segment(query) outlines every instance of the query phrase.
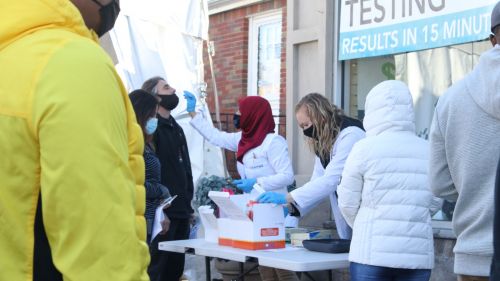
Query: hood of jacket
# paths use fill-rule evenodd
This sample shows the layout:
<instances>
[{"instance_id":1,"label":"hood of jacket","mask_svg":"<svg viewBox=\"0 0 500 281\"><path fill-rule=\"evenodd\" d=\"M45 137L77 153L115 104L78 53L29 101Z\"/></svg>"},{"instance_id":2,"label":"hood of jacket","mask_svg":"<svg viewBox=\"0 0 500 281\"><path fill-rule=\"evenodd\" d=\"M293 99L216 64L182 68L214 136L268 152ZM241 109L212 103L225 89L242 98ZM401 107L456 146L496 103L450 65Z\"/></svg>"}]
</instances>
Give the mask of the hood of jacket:
<instances>
[{"instance_id":1,"label":"hood of jacket","mask_svg":"<svg viewBox=\"0 0 500 281\"><path fill-rule=\"evenodd\" d=\"M21 37L28 35L42 28L46 29L51 27L58 28L62 27L73 32L97 41L97 37L95 33L87 28L81 15L78 9L74 6L70 0L18 0L14 1L0 0L0 17L2 20L2 24L0 24L0 51ZM20 17L21 13L24 16Z\"/></svg>"},{"instance_id":2,"label":"hood of jacket","mask_svg":"<svg viewBox=\"0 0 500 281\"><path fill-rule=\"evenodd\" d=\"M477 65L465 81L466 83L468 92L474 101L484 112L500 120L500 45L497 45L481 55L479 62Z\"/></svg>"},{"instance_id":3,"label":"hood of jacket","mask_svg":"<svg viewBox=\"0 0 500 281\"><path fill-rule=\"evenodd\" d=\"M413 102L410 92L406 84L402 82L394 80L388 80L377 85L371 90L367 96L365 106L365 117L363 123L367 136L373 136L388 131L406 131L414 133L415 129Z\"/></svg>"}]
</instances>

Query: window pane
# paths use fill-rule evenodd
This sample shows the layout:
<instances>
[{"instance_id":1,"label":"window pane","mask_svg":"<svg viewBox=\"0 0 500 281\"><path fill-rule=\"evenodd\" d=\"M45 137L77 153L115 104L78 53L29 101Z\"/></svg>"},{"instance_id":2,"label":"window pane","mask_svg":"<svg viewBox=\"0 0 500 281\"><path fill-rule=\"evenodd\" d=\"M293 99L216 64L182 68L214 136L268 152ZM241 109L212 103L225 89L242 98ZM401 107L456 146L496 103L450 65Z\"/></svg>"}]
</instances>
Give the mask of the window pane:
<instances>
[{"instance_id":1,"label":"window pane","mask_svg":"<svg viewBox=\"0 0 500 281\"><path fill-rule=\"evenodd\" d=\"M280 86L281 52L281 22L273 22L275 23L263 24L258 27L258 52L257 75L257 91L258 95L267 99L270 103L274 115L279 115L280 97Z\"/></svg>"},{"instance_id":2,"label":"window pane","mask_svg":"<svg viewBox=\"0 0 500 281\"><path fill-rule=\"evenodd\" d=\"M427 140L435 106L439 97L454 83L460 80L473 69L478 62L481 54L491 48L490 41L483 41L452 46L397 55L353 60L350 61L350 81L349 85L350 97L349 111L351 116L362 120L364 116L364 105L367 93L377 84L385 80L394 79L403 81L408 85L413 96L417 135ZM451 202L445 202L441 210L432 218L438 220L451 220L455 204Z\"/></svg>"}]
</instances>

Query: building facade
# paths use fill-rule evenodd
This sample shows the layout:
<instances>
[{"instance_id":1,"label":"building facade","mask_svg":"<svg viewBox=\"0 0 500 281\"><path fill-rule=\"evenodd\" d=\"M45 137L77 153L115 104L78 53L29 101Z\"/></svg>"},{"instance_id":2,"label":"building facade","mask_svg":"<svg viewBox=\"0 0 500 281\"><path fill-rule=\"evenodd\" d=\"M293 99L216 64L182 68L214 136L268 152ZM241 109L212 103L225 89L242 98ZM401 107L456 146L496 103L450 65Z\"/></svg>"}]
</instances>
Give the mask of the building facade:
<instances>
[{"instance_id":1,"label":"building facade","mask_svg":"<svg viewBox=\"0 0 500 281\"><path fill-rule=\"evenodd\" d=\"M321 92L349 115L361 119L364 115L364 101L370 89L381 81L392 79L400 80L408 84L413 96L416 115L417 135L427 139L436 101L450 85L463 78L477 63L480 55L491 47L488 37L490 26L490 14L496 0L467 1L423 0L413 1L367 0L363 1L327 0L288 0L287 53L287 137L298 183L304 182L312 172L312 154L306 150L301 132L293 117L293 107L301 97L311 92ZM450 222L454 207L453 203L445 202L441 211L432 218L435 237L436 263L431 280L456 280L453 271L453 248L455 241ZM340 281L347 278L345 274L339 274Z\"/></svg>"},{"instance_id":2,"label":"building facade","mask_svg":"<svg viewBox=\"0 0 500 281\"><path fill-rule=\"evenodd\" d=\"M205 79L208 85L207 90L207 103L213 115L213 119L216 120L216 112L214 82L216 82L219 101L219 109L222 129L226 131L235 131L232 120L234 114L238 109L238 101L242 98L247 96L258 95L265 98L270 102L277 125L276 131L282 135L286 136L286 70L285 66L286 50L286 19L287 15L286 0L244 1L210 0L208 4L209 10L209 43L204 51ZM226 156L228 171L232 177L239 177L235 167L236 160L234 153L226 151Z\"/></svg>"}]
</instances>

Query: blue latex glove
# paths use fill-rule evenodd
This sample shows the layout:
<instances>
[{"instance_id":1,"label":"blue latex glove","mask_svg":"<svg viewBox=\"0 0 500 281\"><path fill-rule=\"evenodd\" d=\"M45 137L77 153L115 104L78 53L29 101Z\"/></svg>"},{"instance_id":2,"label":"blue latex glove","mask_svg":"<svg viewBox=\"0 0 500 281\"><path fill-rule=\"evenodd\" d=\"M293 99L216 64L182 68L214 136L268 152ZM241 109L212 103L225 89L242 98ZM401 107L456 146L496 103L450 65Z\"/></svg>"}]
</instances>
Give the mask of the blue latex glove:
<instances>
[{"instance_id":1,"label":"blue latex glove","mask_svg":"<svg viewBox=\"0 0 500 281\"><path fill-rule=\"evenodd\" d=\"M235 180L234 179L233 184L235 184L237 188L241 190L246 193L250 193L253 188L254 183L255 184L257 180L254 178L247 178L249 179L245 179Z\"/></svg>"},{"instance_id":2,"label":"blue latex glove","mask_svg":"<svg viewBox=\"0 0 500 281\"><path fill-rule=\"evenodd\" d=\"M278 193L274 192L264 192L266 193L262 193L257 199L258 202L261 203L268 203L281 204L285 204L287 203L285 194Z\"/></svg>"},{"instance_id":3,"label":"blue latex glove","mask_svg":"<svg viewBox=\"0 0 500 281\"><path fill-rule=\"evenodd\" d=\"M184 91L184 98L186 99L187 103L187 112L193 112L195 111L196 103L196 99L195 95L188 91Z\"/></svg>"}]
</instances>

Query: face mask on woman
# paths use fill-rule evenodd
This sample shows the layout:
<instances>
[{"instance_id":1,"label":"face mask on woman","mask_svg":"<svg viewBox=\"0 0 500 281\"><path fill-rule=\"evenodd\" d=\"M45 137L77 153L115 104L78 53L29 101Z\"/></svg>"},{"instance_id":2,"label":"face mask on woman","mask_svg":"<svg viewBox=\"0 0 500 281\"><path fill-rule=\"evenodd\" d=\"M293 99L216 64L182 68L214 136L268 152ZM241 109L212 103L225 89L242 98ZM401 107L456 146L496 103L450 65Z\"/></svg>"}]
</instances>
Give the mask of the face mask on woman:
<instances>
[{"instance_id":1,"label":"face mask on woman","mask_svg":"<svg viewBox=\"0 0 500 281\"><path fill-rule=\"evenodd\" d=\"M233 117L233 123L236 129L240 129L240 120L241 116L237 114L234 114Z\"/></svg>"},{"instance_id":2,"label":"face mask on woman","mask_svg":"<svg viewBox=\"0 0 500 281\"><path fill-rule=\"evenodd\" d=\"M303 129L303 133L306 137L313 138L313 139L318 140L318 139L314 125L312 125L305 129Z\"/></svg>"},{"instance_id":3,"label":"face mask on woman","mask_svg":"<svg viewBox=\"0 0 500 281\"><path fill-rule=\"evenodd\" d=\"M147 135L152 135L156 131L158 123L158 119L156 118L150 118L147 122L145 126L145 131Z\"/></svg>"}]
</instances>

